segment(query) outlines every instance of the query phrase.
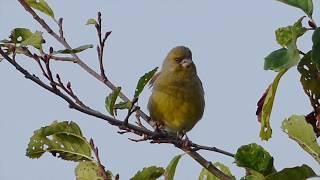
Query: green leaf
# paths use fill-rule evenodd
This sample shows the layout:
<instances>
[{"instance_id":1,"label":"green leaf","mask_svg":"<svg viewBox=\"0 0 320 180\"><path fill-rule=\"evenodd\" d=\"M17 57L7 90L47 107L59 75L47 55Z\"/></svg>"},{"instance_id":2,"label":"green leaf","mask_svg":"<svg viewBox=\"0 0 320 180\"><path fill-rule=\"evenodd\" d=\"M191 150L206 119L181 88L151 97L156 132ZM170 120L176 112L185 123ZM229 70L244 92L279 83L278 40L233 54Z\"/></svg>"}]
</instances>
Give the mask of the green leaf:
<instances>
[{"instance_id":1,"label":"green leaf","mask_svg":"<svg viewBox=\"0 0 320 180\"><path fill-rule=\"evenodd\" d=\"M130 109L132 106L132 102L130 101L124 101L126 102L121 102L114 105L114 109Z\"/></svg>"},{"instance_id":2,"label":"green leaf","mask_svg":"<svg viewBox=\"0 0 320 180\"><path fill-rule=\"evenodd\" d=\"M65 160L75 161L78 162L83 160L87 160L92 161L93 159L91 156L91 147L87 140L83 136L81 130L77 124L71 121L71 122L66 121L60 122L54 121L50 126L46 126L39 129L35 131L29 142L26 154L29 158L38 158L42 156L46 152L50 152L54 156L56 156Z\"/></svg>"},{"instance_id":3,"label":"green leaf","mask_svg":"<svg viewBox=\"0 0 320 180\"><path fill-rule=\"evenodd\" d=\"M179 161L184 154L179 154L181 155L176 155L170 162L166 168L164 175L165 176L165 180L173 180L175 173L177 165Z\"/></svg>"},{"instance_id":4,"label":"green leaf","mask_svg":"<svg viewBox=\"0 0 320 180\"><path fill-rule=\"evenodd\" d=\"M53 18L54 18L54 13L50 7L45 0L25 0L28 5L34 9L38 10L43 13Z\"/></svg>"},{"instance_id":5,"label":"green leaf","mask_svg":"<svg viewBox=\"0 0 320 180\"><path fill-rule=\"evenodd\" d=\"M295 43L291 42L288 47L289 48L282 48L272 52L266 57L265 58L264 69L267 70L273 70L277 72L281 71L281 70L289 68L296 65L299 61L300 58L299 53L299 52L296 47Z\"/></svg>"},{"instance_id":6,"label":"green leaf","mask_svg":"<svg viewBox=\"0 0 320 180\"><path fill-rule=\"evenodd\" d=\"M319 102L320 96L320 88L319 73L317 69L316 65L312 60L312 52L314 51L309 51L301 60L299 63L297 68L301 75L300 81L302 85L304 90L307 94L311 100L311 103L313 107L315 107L320 106Z\"/></svg>"},{"instance_id":7,"label":"green leaf","mask_svg":"<svg viewBox=\"0 0 320 180\"><path fill-rule=\"evenodd\" d=\"M301 165L303 166L298 166L291 168L286 168L276 173L269 175L264 179L266 180L304 180L308 178L315 177L316 175L314 171L308 166L306 165Z\"/></svg>"},{"instance_id":8,"label":"green leaf","mask_svg":"<svg viewBox=\"0 0 320 180\"><path fill-rule=\"evenodd\" d=\"M91 44L86 44L88 45L83 45L73 49L67 49L55 51L54 54L59 54L57 53L64 54L73 54L81 52L89 48L93 48L94 46Z\"/></svg>"},{"instance_id":9,"label":"green leaf","mask_svg":"<svg viewBox=\"0 0 320 180\"><path fill-rule=\"evenodd\" d=\"M4 39L0 41L0 43L11 43L11 41L6 39Z\"/></svg>"},{"instance_id":10,"label":"green leaf","mask_svg":"<svg viewBox=\"0 0 320 180\"><path fill-rule=\"evenodd\" d=\"M295 141L308 153L320 164L320 147L318 143L317 142L316 136L313 130L313 127L308 123L306 121L304 116L300 116L294 115L284 120L281 127L284 132L288 134L289 138L293 139Z\"/></svg>"},{"instance_id":11,"label":"green leaf","mask_svg":"<svg viewBox=\"0 0 320 180\"><path fill-rule=\"evenodd\" d=\"M241 178L240 180L264 180L265 176L258 172L250 169L251 170L247 170L247 174L246 176Z\"/></svg>"},{"instance_id":12,"label":"green leaf","mask_svg":"<svg viewBox=\"0 0 320 180\"><path fill-rule=\"evenodd\" d=\"M151 166L152 167L147 167L142 169L142 170L137 172L134 176L134 177L131 178L131 180L155 180L161 176L162 176L165 170L161 167Z\"/></svg>"},{"instance_id":13,"label":"green leaf","mask_svg":"<svg viewBox=\"0 0 320 180\"><path fill-rule=\"evenodd\" d=\"M10 38L13 43L20 43L24 41L33 35L33 34L29 29L25 28L16 28L11 31L11 33Z\"/></svg>"},{"instance_id":14,"label":"green leaf","mask_svg":"<svg viewBox=\"0 0 320 180\"><path fill-rule=\"evenodd\" d=\"M320 71L320 27L318 27L313 33L312 37L312 41L313 43L311 56L312 58L312 62L315 63L317 70L318 71Z\"/></svg>"},{"instance_id":15,"label":"green leaf","mask_svg":"<svg viewBox=\"0 0 320 180\"><path fill-rule=\"evenodd\" d=\"M302 10L310 17L312 17L313 11L313 4L312 0L277 0L279 1L292 6L298 8Z\"/></svg>"},{"instance_id":16,"label":"green leaf","mask_svg":"<svg viewBox=\"0 0 320 180\"><path fill-rule=\"evenodd\" d=\"M13 30L12 31L10 36L11 40L10 42L19 44L20 42L21 46L26 46L30 45L38 49L40 49L43 43L45 42L42 36L42 32L37 31L34 33L32 33L29 29L23 28L16 28Z\"/></svg>"},{"instance_id":17,"label":"green leaf","mask_svg":"<svg viewBox=\"0 0 320 180\"><path fill-rule=\"evenodd\" d=\"M135 91L134 97L138 97L141 93L143 90L145 86L150 80L154 75L156 72L158 68L157 66L156 68L155 68L147 73L146 73L141 77L140 78L137 84Z\"/></svg>"},{"instance_id":18,"label":"green leaf","mask_svg":"<svg viewBox=\"0 0 320 180\"><path fill-rule=\"evenodd\" d=\"M210 172L207 169L203 168L199 176L199 180L219 180L219 178L215 176ZM228 167L221 163L217 162L216 163L212 164L220 170L227 175L228 175L232 178L231 179L235 180L236 179L231 173L230 169Z\"/></svg>"},{"instance_id":19,"label":"green leaf","mask_svg":"<svg viewBox=\"0 0 320 180\"><path fill-rule=\"evenodd\" d=\"M34 33L28 38L21 43L22 46L26 46L30 45L38 49L40 49L42 46L43 41L42 32L37 31Z\"/></svg>"},{"instance_id":20,"label":"green leaf","mask_svg":"<svg viewBox=\"0 0 320 180\"><path fill-rule=\"evenodd\" d=\"M88 18L86 25L96 25L97 23L97 21L95 19L91 18L89 20Z\"/></svg>"},{"instance_id":21,"label":"green leaf","mask_svg":"<svg viewBox=\"0 0 320 180\"><path fill-rule=\"evenodd\" d=\"M103 177L103 172L101 172L101 168L99 168L99 166L96 162L88 161L82 161L84 162L79 162L79 163L75 169L76 180L104 180Z\"/></svg>"},{"instance_id":22,"label":"green leaf","mask_svg":"<svg viewBox=\"0 0 320 180\"><path fill-rule=\"evenodd\" d=\"M277 75L272 83L269 88L266 96L264 101L261 113L261 123L260 136L262 140L268 140L270 137L271 139L272 130L270 124L270 117L272 110L275 97L278 85L281 78L287 71L289 69L282 69Z\"/></svg>"},{"instance_id":23,"label":"green leaf","mask_svg":"<svg viewBox=\"0 0 320 180\"><path fill-rule=\"evenodd\" d=\"M236 164L240 167L242 167L256 171L264 175L267 175L273 172L274 170L273 162L273 158L264 148L259 145L252 143L253 144L244 145L239 148L238 149L235 155Z\"/></svg>"},{"instance_id":24,"label":"green leaf","mask_svg":"<svg viewBox=\"0 0 320 180\"><path fill-rule=\"evenodd\" d=\"M281 28L280 27L277 31L276 29L276 36L277 42L282 46L287 48L282 48L274 51L271 53L266 57L265 56L264 69L267 70L273 70L277 72L287 68L297 65L300 59L299 52L297 48L296 41L297 43L297 38L303 35L307 30L307 29L302 26L302 21L304 17L301 17L294 25Z\"/></svg>"},{"instance_id":25,"label":"green leaf","mask_svg":"<svg viewBox=\"0 0 320 180\"><path fill-rule=\"evenodd\" d=\"M117 87L117 88L113 90L113 92L108 95L105 100L105 106L107 111L113 116L114 116L114 106L118 96L119 96L121 89L121 87Z\"/></svg>"},{"instance_id":26,"label":"green leaf","mask_svg":"<svg viewBox=\"0 0 320 180\"><path fill-rule=\"evenodd\" d=\"M308 29L302 26L302 19L303 21L304 17L302 17L298 19L298 20L294 25L280 28L275 31L277 43L278 42L281 46L285 47L287 46L294 41L294 43L296 42L297 38L303 35L307 30Z\"/></svg>"}]
</instances>

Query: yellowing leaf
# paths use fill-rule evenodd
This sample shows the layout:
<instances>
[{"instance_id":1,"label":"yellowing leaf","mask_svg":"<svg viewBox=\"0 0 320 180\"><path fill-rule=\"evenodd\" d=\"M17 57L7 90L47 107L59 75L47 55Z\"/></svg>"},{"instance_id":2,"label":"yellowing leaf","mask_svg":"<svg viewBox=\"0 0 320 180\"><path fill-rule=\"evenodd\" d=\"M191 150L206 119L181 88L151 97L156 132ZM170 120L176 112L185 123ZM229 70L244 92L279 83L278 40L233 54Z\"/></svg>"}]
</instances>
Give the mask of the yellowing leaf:
<instances>
[{"instance_id":1,"label":"yellowing leaf","mask_svg":"<svg viewBox=\"0 0 320 180\"><path fill-rule=\"evenodd\" d=\"M54 121L50 126L46 126L39 129L35 131L29 142L26 155L30 158L38 158L42 156L46 152L50 152L54 156L56 156L65 160L75 161L78 162L83 160L87 160L92 161L93 159L91 156L91 146L83 136L81 130L77 124L71 121L71 122L66 121L60 122Z\"/></svg>"},{"instance_id":2,"label":"yellowing leaf","mask_svg":"<svg viewBox=\"0 0 320 180\"><path fill-rule=\"evenodd\" d=\"M308 29L302 26L302 21L304 18L305 17L300 17L297 22L290 26L279 28L275 31L276 37L277 42L282 46L285 47L289 45L292 41L296 41L298 37L302 36L307 30Z\"/></svg>"},{"instance_id":3,"label":"yellowing leaf","mask_svg":"<svg viewBox=\"0 0 320 180\"><path fill-rule=\"evenodd\" d=\"M92 19L88 19L86 25L96 25L97 23L97 21L96 20L91 18Z\"/></svg>"},{"instance_id":4,"label":"yellowing leaf","mask_svg":"<svg viewBox=\"0 0 320 180\"><path fill-rule=\"evenodd\" d=\"M273 104L275 97L277 88L280 80L282 76L286 73L288 69L282 69L275 78L270 87L268 90L266 97L265 97L261 113L261 125L260 136L262 140L268 140L270 137L271 139L272 130L270 124L270 117L272 110Z\"/></svg>"},{"instance_id":5,"label":"yellowing leaf","mask_svg":"<svg viewBox=\"0 0 320 180\"><path fill-rule=\"evenodd\" d=\"M76 180L104 180L103 177L103 173L99 167L99 166L96 162L90 161L82 161L84 162L79 162L79 163L75 169Z\"/></svg>"},{"instance_id":6,"label":"yellowing leaf","mask_svg":"<svg viewBox=\"0 0 320 180\"><path fill-rule=\"evenodd\" d=\"M288 134L289 138L293 139L295 141L308 153L320 164L320 147L318 143L317 142L316 136L311 125L307 123L304 116L302 116L294 115L284 120L282 124L282 130L286 133Z\"/></svg>"}]
</instances>

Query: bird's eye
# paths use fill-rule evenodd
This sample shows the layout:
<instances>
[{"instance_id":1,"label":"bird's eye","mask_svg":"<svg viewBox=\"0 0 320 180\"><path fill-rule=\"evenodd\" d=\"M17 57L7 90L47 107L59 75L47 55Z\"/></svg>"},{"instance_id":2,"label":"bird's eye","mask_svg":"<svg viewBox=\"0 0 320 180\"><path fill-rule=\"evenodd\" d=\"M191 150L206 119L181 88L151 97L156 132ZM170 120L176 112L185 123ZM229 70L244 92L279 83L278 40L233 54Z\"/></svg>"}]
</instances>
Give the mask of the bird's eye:
<instances>
[{"instance_id":1,"label":"bird's eye","mask_svg":"<svg viewBox=\"0 0 320 180\"><path fill-rule=\"evenodd\" d=\"M175 58L176 63L177 62L180 62L181 60L181 58Z\"/></svg>"}]
</instances>

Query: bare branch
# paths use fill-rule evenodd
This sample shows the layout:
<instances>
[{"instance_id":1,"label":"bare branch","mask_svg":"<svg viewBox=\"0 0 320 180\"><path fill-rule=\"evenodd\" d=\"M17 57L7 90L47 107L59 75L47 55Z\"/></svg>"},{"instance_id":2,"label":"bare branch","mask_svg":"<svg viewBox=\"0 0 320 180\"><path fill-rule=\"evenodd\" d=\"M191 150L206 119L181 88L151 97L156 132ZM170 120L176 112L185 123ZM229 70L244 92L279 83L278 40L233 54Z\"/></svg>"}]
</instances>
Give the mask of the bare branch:
<instances>
[{"instance_id":1,"label":"bare branch","mask_svg":"<svg viewBox=\"0 0 320 180\"><path fill-rule=\"evenodd\" d=\"M44 20L37 15L33 9L29 7L27 3L23 0L18 0L23 7L24 7L26 11L30 13L37 22L51 35L66 48L68 49L72 49L70 45L66 42L64 38L59 37L59 35L52 30ZM104 84L112 90L116 90L116 86L113 83L108 80L107 80L96 72L80 59L76 54L72 54L75 63L76 63L83 69L88 73ZM156 125L153 121L152 122L150 117L146 115L143 111L137 109L136 113L153 127ZM122 93L123 92L120 92L119 97L124 101L129 101L129 98Z\"/></svg>"}]
</instances>

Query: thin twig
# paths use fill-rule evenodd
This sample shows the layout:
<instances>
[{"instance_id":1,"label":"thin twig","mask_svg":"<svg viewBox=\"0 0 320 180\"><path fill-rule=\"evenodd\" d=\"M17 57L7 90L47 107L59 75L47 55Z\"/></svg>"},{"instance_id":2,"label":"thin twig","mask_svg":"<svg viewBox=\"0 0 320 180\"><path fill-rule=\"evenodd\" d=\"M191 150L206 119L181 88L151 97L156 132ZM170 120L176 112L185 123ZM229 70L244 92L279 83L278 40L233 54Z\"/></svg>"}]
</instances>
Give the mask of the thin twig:
<instances>
[{"instance_id":1,"label":"thin twig","mask_svg":"<svg viewBox=\"0 0 320 180\"><path fill-rule=\"evenodd\" d=\"M123 126L123 121L105 115L97 111L90 108L84 107L77 104L69 97L57 89L53 88L53 87L46 84L34 75L32 75L25 69L12 59L0 48L0 54L11 64L28 79L34 82L45 89L55 94L63 99L69 103L69 107L77 110L86 114L105 120L112 125L122 128ZM140 136L145 136L149 139L154 141L158 140L158 143L160 143L162 137L163 139L163 143L169 143L173 144L177 147L184 151L188 151L188 154L204 167L208 169L211 172L215 174L219 177L225 178L215 171L213 167L211 167L205 159L200 155L197 152L193 151L191 147L184 147L184 141L178 139L168 135L161 132L155 131L154 132L144 128L128 123L126 127L126 130ZM210 149L213 150L218 150L216 149Z\"/></svg>"},{"instance_id":2,"label":"thin twig","mask_svg":"<svg viewBox=\"0 0 320 180\"><path fill-rule=\"evenodd\" d=\"M60 38L58 34L53 31L43 19L38 16L32 8L30 8L28 4L23 0L18 0L23 7L24 7L26 11L30 13L37 22L51 35L66 48L68 49L72 49L70 45L66 42L64 38ZM98 80L103 83L112 90L114 90L118 87L113 84L113 83L101 76L80 59L76 54L71 54L73 57L75 61L81 68L94 77ZM147 122L149 123L151 127L155 127L155 124L151 119L150 117L146 115L143 111L137 109L136 113ZM129 98L126 96L121 92L120 91L119 96L123 101L129 101Z\"/></svg>"},{"instance_id":3,"label":"thin twig","mask_svg":"<svg viewBox=\"0 0 320 180\"><path fill-rule=\"evenodd\" d=\"M103 180L113 180L111 179L110 179L105 170L105 168L103 164L101 163L99 155L99 151L98 147L95 146L93 139L90 139L90 144L92 151L93 151L99 166L100 170L100 172L101 172L103 176Z\"/></svg>"},{"instance_id":4,"label":"thin twig","mask_svg":"<svg viewBox=\"0 0 320 180\"><path fill-rule=\"evenodd\" d=\"M98 22L95 26L97 31L99 41L99 45L97 47L97 51L99 62L100 69L100 73L102 77L105 81L108 81L107 77L106 77L103 63L103 59L105 43L108 37L111 33L111 31L105 33L104 37L102 39L102 23L101 12L98 12Z\"/></svg>"},{"instance_id":5,"label":"thin twig","mask_svg":"<svg viewBox=\"0 0 320 180\"><path fill-rule=\"evenodd\" d=\"M67 96L55 88L51 87L44 83L38 78L27 71L14 61L0 49L0 54L6 59L22 73L24 74L26 78L31 80L47 90L53 93L62 98L69 103L69 107L92 116L108 121L112 125L122 127L123 121L118 120L114 118L107 116L99 112L92 109L80 106ZM190 147L186 149L183 145L184 141L176 141L179 142L174 145L186 152L194 159L200 164L218 177L222 179L231 179L222 172L216 168L209 162L204 159L201 155L194 151L190 151ZM43 19L38 16L29 6L24 0L18 0L23 7L32 15L34 19L40 23L43 28L66 48L71 49L70 45L66 42L65 38L61 37L50 28ZM81 66L87 72L102 82L111 89L113 90L117 87L114 85L104 77L97 73L86 64L82 61L79 58L76 54L72 54L73 58L75 59L77 64ZM163 137L167 138L165 134L160 134L160 136L158 131L153 132L135 125L128 123L125 129L140 136L147 136L151 138L158 137ZM136 112L152 126L152 122L148 116L140 110ZM119 97L125 101L130 101L124 94L120 93ZM50 76L49 74L50 79L54 79ZM62 26L60 29L62 30Z\"/></svg>"}]
</instances>

